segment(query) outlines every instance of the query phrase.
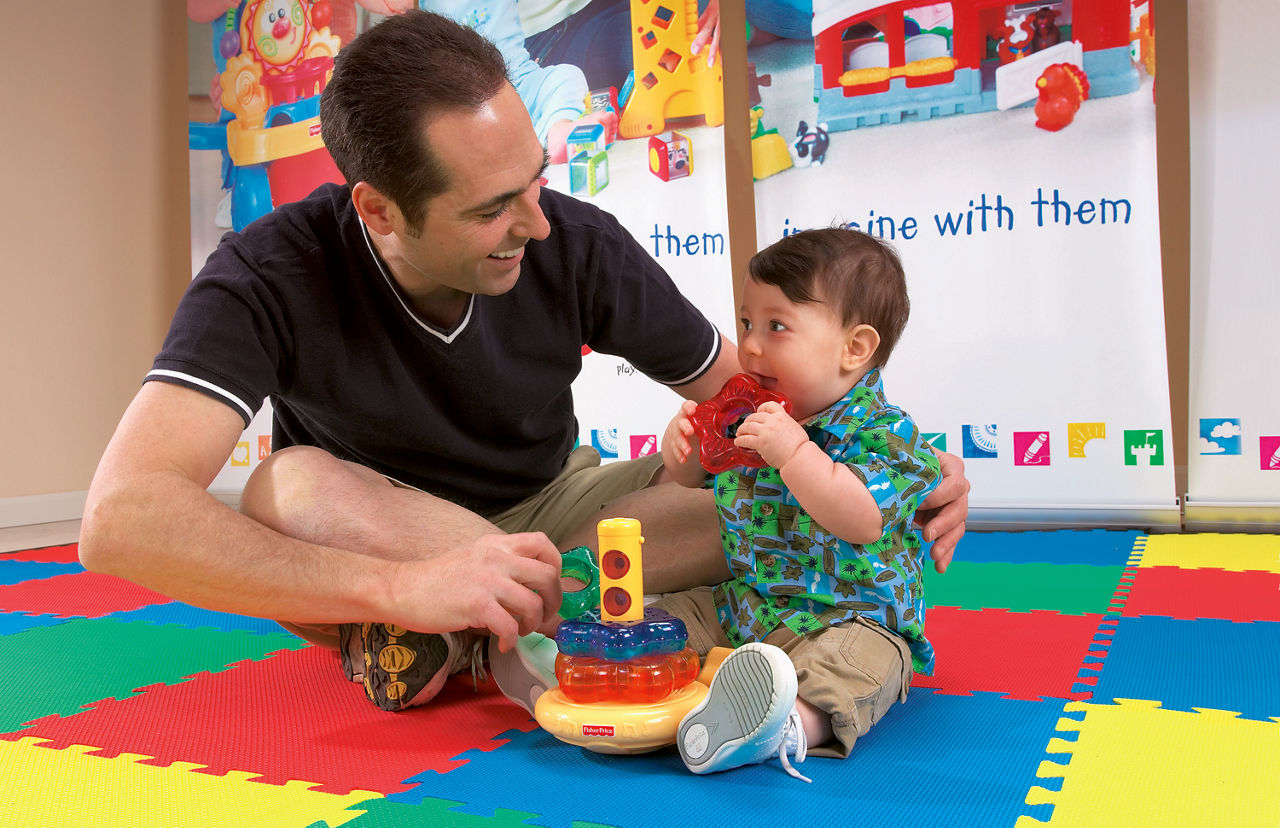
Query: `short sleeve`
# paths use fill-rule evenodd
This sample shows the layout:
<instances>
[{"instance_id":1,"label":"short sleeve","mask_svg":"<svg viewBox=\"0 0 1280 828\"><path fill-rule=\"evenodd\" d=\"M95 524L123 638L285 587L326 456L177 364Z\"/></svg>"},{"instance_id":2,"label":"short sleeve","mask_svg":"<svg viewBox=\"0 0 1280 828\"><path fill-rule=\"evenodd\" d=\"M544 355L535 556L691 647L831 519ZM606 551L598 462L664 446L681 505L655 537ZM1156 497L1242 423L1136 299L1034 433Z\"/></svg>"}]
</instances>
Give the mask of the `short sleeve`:
<instances>
[{"instance_id":1,"label":"short sleeve","mask_svg":"<svg viewBox=\"0 0 1280 828\"><path fill-rule=\"evenodd\" d=\"M906 522L911 518L921 502L936 486L940 478L939 462L912 421L899 413L889 411L865 424L840 458L866 486L879 506L886 526Z\"/></svg>"}]
</instances>

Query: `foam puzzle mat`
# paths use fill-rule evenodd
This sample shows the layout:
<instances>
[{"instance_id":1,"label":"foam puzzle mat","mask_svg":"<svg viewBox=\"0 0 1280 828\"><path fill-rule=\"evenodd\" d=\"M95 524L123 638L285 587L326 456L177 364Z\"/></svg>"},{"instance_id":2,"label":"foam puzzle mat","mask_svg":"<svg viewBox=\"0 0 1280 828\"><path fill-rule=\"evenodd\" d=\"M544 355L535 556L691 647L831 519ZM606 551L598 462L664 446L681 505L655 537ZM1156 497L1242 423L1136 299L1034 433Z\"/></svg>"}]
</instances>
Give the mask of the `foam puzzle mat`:
<instances>
[{"instance_id":1,"label":"foam puzzle mat","mask_svg":"<svg viewBox=\"0 0 1280 828\"><path fill-rule=\"evenodd\" d=\"M74 544L0 555L0 661L6 670L0 706L0 826L297 826L301 828L408 826L733 826L827 824L838 814L838 824L1116 828L1203 826L1280 827L1280 537L1263 535L1143 535L1129 531L968 533L947 574L926 573L927 632L939 652L934 676L916 676L911 692L842 760L811 758L801 766L812 786L786 776L777 761L704 777L688 773L673 748L637 756L605 756L558 742L487 683L456 675L432 704L401 713L377 711L342 674L336 655L308 645L269 621L202 610L80 567Z\"/></svg>"}]
</instances>

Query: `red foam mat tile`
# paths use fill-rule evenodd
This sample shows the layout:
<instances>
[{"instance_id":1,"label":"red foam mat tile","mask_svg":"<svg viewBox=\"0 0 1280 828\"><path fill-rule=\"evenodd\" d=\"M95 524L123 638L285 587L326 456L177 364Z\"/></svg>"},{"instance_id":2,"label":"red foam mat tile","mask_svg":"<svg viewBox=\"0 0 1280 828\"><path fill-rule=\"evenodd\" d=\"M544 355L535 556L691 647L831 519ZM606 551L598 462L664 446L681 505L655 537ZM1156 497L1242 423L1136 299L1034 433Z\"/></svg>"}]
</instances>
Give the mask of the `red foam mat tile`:
<instances>
[{"instance_id":1,"label":"red foam mat tile","mask_svg":"<svg viewBox=\"0 0 1280 828\"><path fill-rule=\"evenodd\" d=\"M91 572L77 572L44 579L0 586L0 611L55 615L65 617L77 616L96 618L115 612L128 611L155 604L170 602L170 598L117 577Z\"/></svg>"},{"instance_id":2,"label":"red foam mat tile","mask_svg":"<svg viewBox=\"0 0 1280 828\"><path fill-rule=\"evenodd\" d=\"M1090 693L1072 690L1103 616L1099 614L1067 615L1048 611L1012 612L1005 610L970 610L932 606L926 615L926 634L938 652L933 676L915 675L912 686L935 689L944 694L968 695L974 692L997 692L1014 699L1039 700L1044 698L1087 699Z\"/></svg>"},{"instance_id":3,"label":"red foam mat tile","mask_svg":"<svg viewBox=\"0 0 1280 828\"><path fill-rule=\"evenodd\" d=\"M1280 622L1280 573L1257 571L1230 571L1219 569L1186 569L1168 566L1137 568L1123 610L1124 617L1160 616L1183 620L1218 619L1240 622L1265 621Z\"/></svg>"},{"instance_id":4,"label":"red foam mat tile","mask_svg":"<svg viewBox=\"0 0 1280 828\"><path fill-rule=\"evenodd\" d=\"M78 563L78 544L71 544L46 547L37 549L25 550L1 554L2 559L24 562L55 563Z\"/></svg>"},{"instance_id":5,"label":"red foam mat tile","mask_svg":"<svg viewBox=\"0 0 1280 828\"><path fill-rule=\"evenodd\" d=\"M506 741L494 742L496 735L515 729L529 731L536 727L526 712L505 699L490 682L475 689L470 676L455 675L429 705L395 713L379 710L368 701L361 687L346 680L334 652L311 646L260 661L243 662L224 672L200 674L179 685L152 687L137 697L99 701L89 711L66 718L52 716L33 721L28 728L0 738L38 737L51 740L50 748L79 744L98 746L100 755L112 757L124 752L155 757L144 763L166 766L178 760L206 766L203 772L221 775L233 770L261 775L256 781L275 785L298 779L320 784L316 790L339 794L362 789L391 794L414 787L402 781L428 770L444 773L464 763L453 758L472 749L491 750Z\"/></svg>"}]
</instances>

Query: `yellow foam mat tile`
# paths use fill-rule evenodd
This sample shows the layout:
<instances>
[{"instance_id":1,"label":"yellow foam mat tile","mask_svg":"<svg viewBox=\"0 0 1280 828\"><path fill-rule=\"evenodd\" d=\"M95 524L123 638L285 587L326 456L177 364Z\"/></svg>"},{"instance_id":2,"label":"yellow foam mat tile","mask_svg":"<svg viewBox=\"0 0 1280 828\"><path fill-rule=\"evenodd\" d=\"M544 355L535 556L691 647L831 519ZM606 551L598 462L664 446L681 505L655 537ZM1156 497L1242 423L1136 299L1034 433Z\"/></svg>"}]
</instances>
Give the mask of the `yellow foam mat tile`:
<instances>
[{"instance_id":1,"label":"yellow foam mat tile","mask_svg":"<svg viewBox=\"0 0 1280 828\"><path fill-rule=\"evenodd\" d=\"M47 740L27 736L14 742L0 741L0 779L10 780L0 797L0 825L15 828L72 825L103 828L147 826L181 828L197 826L242 826L293 828L322 820L335 828L365 813L346 810L352 806L384 795L376 792L354 791L343 796L309 790L317 783L293 781L281 786L248 781L257 775L236 771L220 776L191 772L204 766L178 762L163 768L138 763L151 757L131 753L109 759L88 753L96 748L77 744L58 750L40 746Z\"/></svg>"},{"instance_id":2,"label":"yellow foam mat tile","mask_svg":"<svg viewBox=\"0 0 1280 828\"><path fill-rule=\"evenodd\" d=\"M1280 721L1239 720L1237 713L1197 708L1195 713L1161 709L1159 702L1118 699L1116 706L1073 702L1065 704L1064 712L1084 712L1084 719L1060 718L1058 731L1079 731L1077 740L1050 739L1048 753L1068 754L1063 763L1043 761L1036 774L1041 778L1062 777L1060 792L1034 786L1027 794L1027 805L1054 805L1048 824L1028 816L1019 817L1015 828L1037 828L1044 825L1067 828L1162 828L1185 826L1233 828L1280 825Z\"/></svg>"},{"instance_id":3,"label":"yellow foam mat tile","mask_svg":"<svg viewBox=\"0 0 1280 828\"><path fill-rule=\"evenodd\" d=\"M1189 569L1215 568L1231 571L1263 571L1280 573L1280 536L1256 534L1207 534L1154 534L1147 537L1138 567L1176 566Z\"/></svg>"}]
</instances>

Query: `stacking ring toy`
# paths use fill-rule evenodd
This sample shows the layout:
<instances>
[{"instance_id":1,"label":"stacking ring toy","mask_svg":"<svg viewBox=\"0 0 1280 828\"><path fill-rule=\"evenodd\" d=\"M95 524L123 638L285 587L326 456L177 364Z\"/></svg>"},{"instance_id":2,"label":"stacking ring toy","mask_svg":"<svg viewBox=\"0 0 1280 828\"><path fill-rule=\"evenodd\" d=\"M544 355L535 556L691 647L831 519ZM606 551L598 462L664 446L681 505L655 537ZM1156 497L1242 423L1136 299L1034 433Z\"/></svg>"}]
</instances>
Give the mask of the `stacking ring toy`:
<instances>
[{"instance_id":1,"label":"stacking ring toy","mask_svg":"<svg viewBox=\"0 0 1280 828\"><path fill-rule=\"evenodd\" d=\"M559 613L562 618L569 620L578 618L591 607L598 606L600 601L599 569L592 557L590 549L585 546L579 546L562 553L562 577L567 577L578 581L584 585L582 590L563 593L561 607Z\"/></svg>"},{"instance_id":2,"label":"stacking ring toy","mask_svg":"<svg viewBox=\"0 0 1280 828\"><path fill-rule=\"evenodd\" d=\"M768 465L757 452L737 446L731 433L743 418L757 410L761 404L771 401L780 403L789 414L792 410L790 402L784 395L762 388L749 374L741 373L731 378L714 397L698 405L690 418L700 439L700 460L703 468L714 474L736 466L761 467Z\"/></svg>"}]
</instances>

